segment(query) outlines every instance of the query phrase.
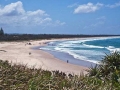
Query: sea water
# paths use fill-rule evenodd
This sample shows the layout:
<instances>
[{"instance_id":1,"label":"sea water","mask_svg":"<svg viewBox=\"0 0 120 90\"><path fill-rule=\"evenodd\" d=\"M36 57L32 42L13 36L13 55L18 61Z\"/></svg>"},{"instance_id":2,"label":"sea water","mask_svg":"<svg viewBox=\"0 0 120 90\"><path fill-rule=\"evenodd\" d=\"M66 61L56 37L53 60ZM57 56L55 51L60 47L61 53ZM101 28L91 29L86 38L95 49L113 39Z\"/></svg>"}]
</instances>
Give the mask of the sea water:
<instances>
[{"instance_id":1,"label":"sea water","mask_svg":"<svg viewBox=\"0 0 120 90\"><path fill-rule=\"evenodd\" d=\"M106 54L109 54L116 51L120 52L120 37L100 37L102 38L98 37L100 38L86 38L82 39L70 40L66 40L51 42L47 44L49 45L42 47L41 48L41 49L46 50L53 51L62 52L70 55L74 58L78 60L82 60L87 61L94 63L98 63L97 64L103 59Z\"/></svg>"}]
</instances>

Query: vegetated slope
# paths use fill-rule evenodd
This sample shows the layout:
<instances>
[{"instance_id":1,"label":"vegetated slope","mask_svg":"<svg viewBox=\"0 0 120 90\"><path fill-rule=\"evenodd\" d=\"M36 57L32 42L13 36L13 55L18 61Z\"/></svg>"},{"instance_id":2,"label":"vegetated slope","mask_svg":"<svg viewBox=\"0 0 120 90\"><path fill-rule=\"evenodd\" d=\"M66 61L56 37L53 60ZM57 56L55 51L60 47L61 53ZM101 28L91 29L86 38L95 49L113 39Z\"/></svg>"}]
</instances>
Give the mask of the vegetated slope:
<instances>
[{"instance_id":1,"label":"vegetated slope","mask_svg":"<svg viewBox=\"0 0 120 90\"><path fill-rule=\"evenodd\" d=\"M4 61L0 60L0 90L120 90L120 53L116 52L109 55L106 55L102 62L103 62L102 64L92 68L90 68L88 75L84 75L82 74L78 76L79 75L70 75L72 74L66 75L65 73L57 71L48 71L40 69L31 68L27 68L27 66L22 65L18 65L7 62L9 61Z\"/></svg>"}]
</instances>

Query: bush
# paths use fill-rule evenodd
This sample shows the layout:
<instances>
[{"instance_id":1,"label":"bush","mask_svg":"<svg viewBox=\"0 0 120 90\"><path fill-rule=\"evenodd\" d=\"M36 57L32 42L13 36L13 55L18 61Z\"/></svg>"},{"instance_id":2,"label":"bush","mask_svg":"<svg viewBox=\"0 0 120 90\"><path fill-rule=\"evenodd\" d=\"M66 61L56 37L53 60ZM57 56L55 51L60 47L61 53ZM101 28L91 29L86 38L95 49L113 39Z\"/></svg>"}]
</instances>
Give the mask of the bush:
<instances>
[{"instance_id":1,"label":"bush","mask_svg":"<svg viewBox=\"0 0 120 90\"><path fill-rule=\"evenodd\" d=\"M116 52L112 53L110 55L106 55L103 59L100 65L98 65L93 68L94 67L90 68L89 72L89 76L93 76L100 79L101 80L106 81L104 82L108 81L114 86L120 89L120 52Z\"/></svg>"}]
</instances>

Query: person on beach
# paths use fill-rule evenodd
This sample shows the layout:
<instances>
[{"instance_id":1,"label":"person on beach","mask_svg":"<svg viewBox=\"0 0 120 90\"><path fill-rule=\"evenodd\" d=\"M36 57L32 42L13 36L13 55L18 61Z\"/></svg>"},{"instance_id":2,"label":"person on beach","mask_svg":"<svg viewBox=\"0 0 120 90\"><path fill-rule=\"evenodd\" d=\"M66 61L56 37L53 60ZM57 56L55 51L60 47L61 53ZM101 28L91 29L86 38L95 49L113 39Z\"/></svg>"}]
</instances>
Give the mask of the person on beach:
<instances>
[{"instance_id":1,"label":"person on beach","mask_svg":"<svg viewBox=\"0 0 120 90\"><path fill-rule=\"evenodd\" d=\"M67 59L67 64L69 62Z\"/></svg>"},{"instance_id":2,"label":"person on beach","mask_svg":"<svg viewBox=\"0 0 120 90\"><path fill-rule=\"evenodd\" d=\"M29 52L29 55L31 55L31 52Z\"/></svg>"}]
</instances>

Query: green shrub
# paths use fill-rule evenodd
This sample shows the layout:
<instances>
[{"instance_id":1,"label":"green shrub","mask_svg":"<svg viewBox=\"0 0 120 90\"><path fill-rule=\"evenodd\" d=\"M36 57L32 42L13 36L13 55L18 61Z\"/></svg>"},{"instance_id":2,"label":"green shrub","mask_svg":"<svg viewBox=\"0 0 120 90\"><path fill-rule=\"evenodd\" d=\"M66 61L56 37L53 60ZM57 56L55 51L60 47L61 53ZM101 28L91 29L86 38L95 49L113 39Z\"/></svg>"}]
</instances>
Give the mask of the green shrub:
<instances>
[{"instance_id":1,"label":"green shrub","mask_svg":"<svg viewBox=\"0 0 120 90\"><path fill-rule=\"evenodd\" d=\"M95 77L100 79L101 80L106 81L104 82L108 81L114 86L120 89L120 52L116 52L112 53L110 55L106 55L103 59L101 63L101 64L91 68L90 69L88 72L89 72L89 76L95 76Z\"/></svg>"}]
</instances>

